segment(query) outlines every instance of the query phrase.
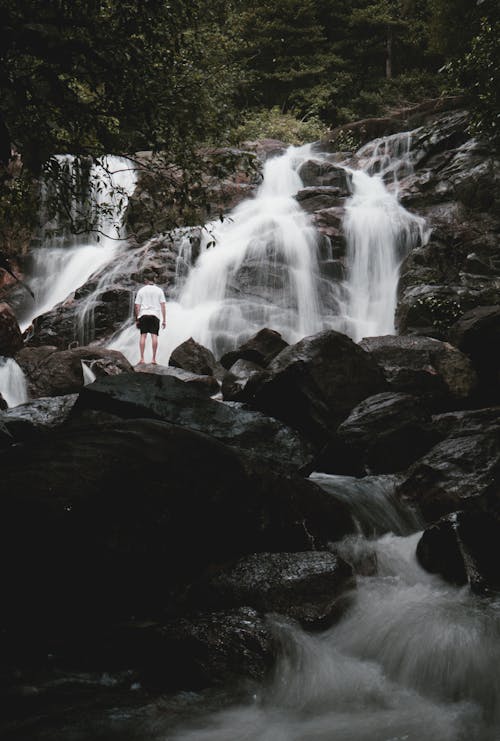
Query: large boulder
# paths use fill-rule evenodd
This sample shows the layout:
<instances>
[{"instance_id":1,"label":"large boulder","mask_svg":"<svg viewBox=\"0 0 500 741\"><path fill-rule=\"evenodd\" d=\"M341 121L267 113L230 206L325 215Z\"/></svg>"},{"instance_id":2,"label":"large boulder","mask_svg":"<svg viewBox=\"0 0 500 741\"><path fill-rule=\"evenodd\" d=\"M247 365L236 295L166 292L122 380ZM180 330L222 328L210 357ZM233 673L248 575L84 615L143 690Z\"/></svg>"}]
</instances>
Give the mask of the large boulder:
<instances>
[{"instance_id":1,"label":"large boulder","mask_svg":"<svg viewBox=\"0 0 500 741\"><path fill-rule=\"evenodd\" d=\"M367 398L354 408L348 418L341 423L335 436L322 453L316 464L316 470L352 475L392 473L404 470L412 463L430 449L438 440L431 430L430 415L416 397L399 392L384 392Z\"/></svg>"},{"instance_id":2,"label":"large boulder","mask_svg":"<svg viewBox=\"0 0 500 741\"><path fill-rule=\"evenodd\" d=\"M344 334L331 330L326 331L307 337L283 350L269 365L268 372L257 385L251 402L252 406L282 420L299 431L319 447L326 442L338 425L361 400L386 388L382 372L373 358Z\"/></svg>"},{"instance_id":3,"label":"large boulder","mask_svg":"<svg viewBox=\"0 0 500 741\"><path fill-rule=\"evenodd\" d=\"M222 370L216 360L212 352L207 348L199 344L192 338L190 338L174 349L170 356L169 365L198 375L220 375Z\"/></svg>"},{"instance_id":4,"label":"large boulder","mask_svg":"<svg viewBox=\"0 0 500 741\"><path fill-rule=\"evenodd\" d=\"M167 366L149 363L135 365L134 370L139 373L143 373L168 376L176 378L189 386L193 386L206 396L210 397L216 395L220 390L220 385L216 378L212 375L201 375L172 366Z\"/></svg>"},{"instance_id":5,"label":"large boulder","mask_svg":"<svg viewBox=\"0 0 500 741\"><path fill-rule=\"evenodd\" d=\"M339 597L354 586L352 567L336 555L327 551L308 551L301 553L261 553L248 555L229 565L206 574L193 588L190 596L191 600L217 609L250 606L262 613L278 613L300 621L303 626L323 626L331 622L338 612Z\"/></svg>"},{"instance_id":6,"label":"large boulder","mask_svg":"<svg viewBox=\"0 0 500 741\"><path fill-rule=\"evenodd\" d=\"M231 366L231 370L226 373L223 379L221 388L224 401L247 402L252 398L251 386L261 375L264 372L262 367L248 360L239 359Z\"/></svg>"},{"instance_id":7,"label":"large boulder","mask_svg":"<svg viewBox=\"0 0 500 741\"><path fill-rule=\"evenodd\" d=\"M468 584L473 592L484 594L500 592L500 521L487 512L470 512L458 511L440 519L425 530L417 545L417 559L424 569L432 573L438 573L449 582L460 585Z\"/></svg>"},{"instance_id":8,"label":"large boulder","mask_svg":"<svg viewBox=\"0 0 500 741\"><path fill-rule=\"evenodd\" d=\"M429 406L438 409L464 404L471 396L477 383L477 377L468 357L451 344L428 337L387 335L387 336L364 338L359 345L372 356L383 369L389 387L394 391L409 393L422 398Z\"/></svg>"},{"instance_id":9,"label":"large boulder","mask_svg":"<svg viewBox=\"0 0 500 741\"><path fill-rule=\"evenodd\" d=\"M0 356L12 356L23 347L23 337L14 312L8 303L0 303Z\"/></svg>"},{"instance_id":10,"label":"large boulder","mask_svg":"<svg viewBox=\"0 0 500 741\"><path fill-rule=\"evenodd\" d=\"M85 384L82 362L98 377L110 376L132 371L132 366L121 352L92 346L75 348L70 350L58 350L54 346L25 347L16 356L16 360L27 377L29 394L31 398L65 395L78 392Z\"/></svg>"},{"instance_id":11,"label":"large boulder","mask_svg":"<svg viewBox=\"0 0 500 741\"><path fill-rule=\"evenodd\" d=\"M12 442L21 442L35 439L47 431L62 425L68 418L77 398L77 393L62 396L38 398L4 411L0 413L0 422L10 433Z\"/></svg>"},{"instance_id":12,"label":"large boulder","mask_svg":"<svg viewBox=\"0 0 500 741\"><path fill-rule=\"evenodd\" d=\"M418 507L427 522L431 522L444 515L460 509L479 509L487 505L495 510L500 510L500 428L496 427L484 432L479 432L448 437L437 445L410 467L404 479L398 487L398 496L408 500Z\"/></svg>"},{"instance_id":13,"label":"large boulder","mask_svg":"<svg viewBox=\"0 0 500 741\"><path fill-rule=\"evenodd\" d=\"M479 378L479 393L481 400L496 403L500 403L500 305L477 307L463 314L461 318L450 328L450 340L463 352L469 356Z\"/></svg>"},{"instance_id":14,"label":"large boulder","mask_svg":"<svg viewBox=\"0 0 500 741\"><path fill-rule=\"evenodd\" d=\"M67 620L93 625L113 619L152 614L169 606L175 590L184 590L187 583L211 565L261 551L301 551L323 547L354 529L348 510L310 481L269 471L261 461L258 465L213 438L154 419L134 419L85 424L80 421L57 428L36 442L1 451L2 485L0 548L3 598L2 621L13 629L20 621L33 627L33 613L37 614L36 629L64 625Z\"/></svg>"},{"instance_id":15,"label":"large boulder","mask_svg":"<svg viewBox=\"0 0 500 741\"><path fill-rule=\"evenodd\" d=\"M273 461L273 465L279 468L296 471L304 469L308 471L313 460L313 449L298 433L281 422L254 411L238 409L206 397L204 392L173 377L143 373L131 373L101 379L83 389L73 410L75 415L93 411L109 413L125 418L145 417L159 419L213 436L226 444L244 451L260 459Z\"/></svg>"},{"instance_id":16,"label":"large boulder","mask_svg":"<svg viewBox=\"0 0 500 741\"><path fill-rule=\"evenodd\" d=\"M250 338L235 350L227 352L221 357L220 362L225 369L230 370L235 362L240 359L252 362L265 369L269 364L288 344L282 337L280 333L268 328L263 328L255 335Z\"/></svg>"}]
</instances>

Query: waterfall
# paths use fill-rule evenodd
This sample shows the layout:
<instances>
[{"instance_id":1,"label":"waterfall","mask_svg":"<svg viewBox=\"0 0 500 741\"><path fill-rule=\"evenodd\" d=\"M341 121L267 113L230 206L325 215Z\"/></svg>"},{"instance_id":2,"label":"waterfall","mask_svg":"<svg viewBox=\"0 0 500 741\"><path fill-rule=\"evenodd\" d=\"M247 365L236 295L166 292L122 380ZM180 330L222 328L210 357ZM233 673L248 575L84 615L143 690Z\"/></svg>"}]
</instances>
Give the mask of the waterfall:
<instances>
[{"instance_id":1,"label":"waterfall","mask_svg":"<svg viewBox=\"0 0 500 741\"><path fill-rule=\"evenodd\" d=\"M17 406L27 401L28 399L26 379L22 370L13 358L0 357L0 392L3 396L9 407Z\"/></svg>"},{"instance_id":2,"label":"waterfall","mask_svg":"<svg viewBox=\"0 0 500 741\"><path fill-rule=\"evenodd\" d=\"M369 144L357 152L364 169L352 171L353 195L346 205L344 228L347 241L347 276L343 285L346 297L343 306L343 313L346 323L346 331L356 342L367 336L395 334L395 316L400 265L412 248L427 239L424 219L409 213L398 202L399 178L411 173L410 148L410 135L406 133L385 138ZM392 182L392 189L386 187L386 181Z\"/></svg>"},{"instance_id":3,"label":"waterfall","mask_svg":"<svg viewBox=\"0 0 500 741\"><path fill-rule=\"evenodd\" d=\"M22 305L18 308L19 323L23 331L31 324L34 318L50 310L56 305L71 298L74 291L83 285L97 271L110 263L125 246L122 221L126 209L128 197L135 189L136 177L134 166L130 160L121 157L107 156L92 164L89 173L87 191L81 196L84 203L89 202L96 217L95 231L81 236L75 236L64 230L56 220L46 224L42 234L43 246L32 250L31 261L27 268L26 280L34 291L35 301L24 297ZM61 155L60 160L70 172L75 158ZM80 208L74 198L70 210L76 214Z\"/></svg>"}]
</instances>

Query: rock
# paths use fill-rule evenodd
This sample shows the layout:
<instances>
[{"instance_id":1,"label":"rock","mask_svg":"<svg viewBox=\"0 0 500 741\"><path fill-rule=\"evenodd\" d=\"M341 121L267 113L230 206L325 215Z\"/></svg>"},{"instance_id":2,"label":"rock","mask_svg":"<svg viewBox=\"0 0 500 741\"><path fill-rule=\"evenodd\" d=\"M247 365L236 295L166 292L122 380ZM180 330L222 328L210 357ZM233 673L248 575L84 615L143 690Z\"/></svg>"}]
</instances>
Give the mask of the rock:
<instances>
[{"instance_id":1,"label":"rock","mask_svg":"<svg viewBox=\"0 0 500 741\"><path fill-rule=\"evenodd\" d=\"M334 207L342 206L345 198L342 192L338 187L330 186L322 186L320 187L308 187L298 191L295 197L299 204L306 212L311 214L323 209L327 209Z\"/></svg>"},{"instance_id":2,"label":"rock","mask_svg":"<svg viewBox=\"0 0 500 741\"><path fill-rule=\"evenodd\" d=\"M383 369L388 384L392 390L409 393L422 398L431 406L438 408L464 403L473 393L477 381L477 377L467 356L448 343L427 337L387 335L389 336L364 338L359 345L372 356Z\"/></svg>"},{"instance_id":3,"label":"rock","mask_svg":"<svg viewBox=\"0 0 500 741\"><path fill-rule=\"evenodd\" d=\"M335 163L316 160L308 160L300 166L298 172L303 183L306 188L311 187L333 187L338 189L343 196L349 196L352 191L352 175L344 168Z\"/></svg>"},{"instance_id":4,"label":"rock","mask_svg":"<svg viewBox=\"0 0 500 741\"><path fill-rule=\"evenodd\" d=\"M212 352L193 340L193 338L190 338L184 342L172 351L169 361L169 365L199 375L216 376L221 374L222 370L216 360Z\"/></svg>"},{"instance_id":5,"label":"rock","mask_svg":"<svg viewBox=\"0 0 500 741\"><path fill-rule=\"evenodd\" d=\"M264 460L272 460L274 465L290 471L308 470L313 460L312 447L294 431L280 422L257 412L233 408L227 405L206 397L204 392L173 377L143 373L134 373L99 380L83 389L74 408L74 416L90 410L97 410L127 418L145 417L159 419L208 434L227 444Z\"/></svg>"},{"instance_id":6,"label":"rock","mask_svg":"<svg viewBox=\"0 0 500 741\"><path fill-rule=\"evenodd\" d=\"M23 338L15 315L9 304L5 303L0 303L0 356L5 356L10 357L23 347Z\"/></svg>"},{"instance_id":7,"label":"rock","mask_svg":"<svg viewBox=\"0 0 500 741\"><path fill-rule=\"evenodd\" d=\"M231 366L231 370L225 374L222 384L222 393L224 401L230 401L245 402L250 400L252 396L251 387L246 391L246 387L249 380L253 378L260 377L263 372L262 367L250 361L239 359Z\"/></svg>"},{"instance_id":8,"label":"rock","mask_svg":"<svg viewBox=\"0 0 500 741\"><path fill-rule=\"evenodd\" d=\"M41 440L0 451L2 474L2 509L0 540L3 597L2 624L17 627L19 620L32 626L33 632L80 623L91 625L134 615L157 614L170 606L173 594L211 565L261 551L300 551L323 547L355 528L347 510L310 481L273 472L261 460L259 465L210 437L157 420L135 419L88 425L67 424L46 434ZM43 600L44 608L33 627L32 613Z\"/></svg>"},{"instance_id":9,"label":"rock","mask_svg":"<svg viewBox=\"0 0 500 741\"><path fill-rule=\"evenodd\" d=\"M481 400L494 403L500 402L500 305L477 307L463 314L461 318L450 328L450 340L471 359L472 364L478 374L479 384L479 393Z\"/></svg>"},{"instance_id":10,"label":"rock","mask_svg":"<svg viewBox=\"0 0 500 741\"><path fill-rule=\"evenodd\" d=\"M235 362L240 359L250 361L265 369L269 364L288 344L282 337L280 333L270 329L264 328L255 335L242 344L237 350L231 351L223 355L220 360L221 365L228 370L231 369Z\"/></svg>"},{"instance_id":11,"label":"rock","mask_svg":"<svg viewBox=\"0 0 500 741\"><path fill-rule=\"evenodd\" d=\"M211 375L199 375L180 368L169 366L156 365L146 363L136 365L133 369L137 372L160 375L169 376L176 378L188 385L197 388L206 396L210 397L215 395L220 391L220 387L219 383L215 377Z\"/></svg>"},{"instance_id":12,"label":"rock","mask_svg":"<svg viewBox=\"0 0 500 741\"><path fill-rule=\"evenodd\" d=\"M5 411L7 408L8 410L8 404L4 397L2 393L0 391L0 411Z\"/></svg>"},{"instance_id":13,"label":"rock","mask_svg":"<svg viewBox=\"0 0 500 741\"><path fill-rule=\"evenodd\" d=\"M277 645L271 628L254 609L244 607L230 611L214 611L187 618L183 618L170 622L155 631L155 640L149 644L154 646L155 651L148 651L163 685L167 674L173 687L192 690L217 685L238 684L250 680L263 681L270 672L277 654ZM151 677L151 668L149 664L147 677Z\"/></svg>"},{"instance_id":14,"label":"rock","mask_svg":"<svg viewBox=\"0 0 500 741\"><path fill-rule=\"evenodd\" d=\"M324 445L337 426L361 400L384 389L385 385L382 373L372 357L345 335L331 329L306 338L284 349L271 363L268 368L269 373L258 386L251 402L252 406L285 422L299 431L318 446Z\"/></svg>"},{"instance_id":15,"label":"rock","mask_svg":"<svg viewBox=\"0 0 500 741\"><path fill-rule=\"evenodd\" d=\"M31 398L65 395L75 393L83 387L84 381L82 366L82 361L94 372L97 377L105 377L131 371L132 367L128 360L120 352L98 347L80 347L69 350L60 351L51 346L27 347L16 354L16 360L28 379L28 391Z\"/></svg>"},{"instance_id":16,"label":"rock","mask_svg":"<svg viewBox=\"0 0 500 741\"><path fill-rule=\"evenodd\" d=\"M488 512L469 512L459 511L442 518L425 530L417 545L417 558L422 567L432 573L440 574L445 580L458 585L468 584L473 592L483 594L500 593L500 522Z\"/></svg>"},{"instance_id":17,"label":"rock","mask_svg":"<svg viewBox=\"0 0 500 741\"><path fill-rule=\"evenodd\" d=\"M472 434L484 433L500 429L500 406L473 410L464 410L454 411L432 416L431 421L433 429L438 436L442 439L449 437L457 437Z\"/></svg>"},{"instance_id":18,"label":"rock","mask_svg":"<svg viewBox=\"0 0 500 741\"><path fill-rule=\"evenodd\" d=\"M368 474L393 473L404 470L412 463L430 449L437 441L436 435L431 432L430 416L417 398L407 394L390 392L384 392L367 398L355 407L347 419L340 425L334 438L323 452L315 465L316 470L337 473L362 476Z\"/></svg>"},{"instance_id":19,"label":"rock","mask_svg":"<svg viewBox=\"0 0 500 741\"><path fill-rule=\"evenodd\" d=\"M0 418L3 424L12 436L13 441L20 442L35 439L46 431L57 427L66 421L77 398L77 393L63 396L39 398L14 407L1 414Z\"/></svg>"},{"instance_id":20,"label":"rock","mask_svg":"<svg viewBox=\"0 0 500 741\"><path fill-rule=\"evenodd\" d=\"M277 613L297 620L304 626L326 627L339 612L339 597L354 586L352 567L336 555L327 551L309 551L301 553L262 553L245 556L232 564L205 575L203 580L194 585L189 598L197 603L217 609L250 606L262 613Z\"/></svg>"},{"instance_id":21,"label":"rock","mask_svg":"<svg viewBox=\"0 0 500 741\"><path fill-rule=\"evenodd\" d=\"M477 509L486 505L500 510L500 432L498 428L486 432L476 433L448 438L438 444L419 460L411 466L397 490L399 496L411 502L418 507L427 522L431 522L446 514L461 509Z\"/></svg>"}]
</instances>

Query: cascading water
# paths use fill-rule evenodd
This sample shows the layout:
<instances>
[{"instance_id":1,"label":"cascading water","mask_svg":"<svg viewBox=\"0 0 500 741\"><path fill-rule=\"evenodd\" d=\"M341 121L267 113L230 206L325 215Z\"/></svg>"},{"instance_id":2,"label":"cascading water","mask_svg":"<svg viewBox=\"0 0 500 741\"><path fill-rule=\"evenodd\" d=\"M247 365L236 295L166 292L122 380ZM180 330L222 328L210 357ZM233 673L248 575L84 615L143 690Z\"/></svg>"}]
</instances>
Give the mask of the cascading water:
<instances>
[{"instance_id":1,"label":"cascading water","mask_svg":"<svg viewBox=\"0 0 500 741\"><path fill-rule=\"evenodd\" d=\"M312 152L311 146L290 147L284 155L266 162L261 185L254 197L239 204L224 222L208 225L197 261L174 290L173 299L167 304L168 332L160 338L159 362L167 365L171 350L190 337L213 351L217 356L239 345L264 326L280 332L286 341L293 343L305 336L330 328L345 332L356 341L369 336L395 333L395 314L400 263L411 249L426 238L424 220L409 213L398 202L398 178L411 172L409 133L381 140L360 150L358 154L362 170L345 169L350 173L354 192L347 202L344 229L347 241L346 278L340 285L322 273L319 255L323 243L309 216L299 205L295 196L303 186L299 173L300 166L310 158L327 162L328 155ZM130 325L112 342L112 347L122 351L133 364L138 360L136 329ZM184 273L186 269L185 253L178 256ZM392 181L390 189L386 187L385 181Z\"/></svg>"},{"instance_id":2,"label":"cascading water","mask_svg":"<svg viewBox=\"0 0 500 741\"><path fill-rule=\"evenodd\" d=\"M28 400L26 379L22 370L13 358L0 357L0 392L7 403L9 407L17 406Z\"/></svg>"},{"instance_id":3,"label":"cascading water","mask_svg":"<svg viewBox=\"0 0 500 741\"><path fill-rule=\"evenodd\" d=\"M25 298L18 311L20 327L23 331L30 325L34 318L50 310L56 305L68 299L75 290L83 285L94 273L113 260L119 251L125 249L122 221L126 209L128 197L135 189L136 175L133 163L126 158L107 156L92 165L89 175L88 190L85 199L91 202L97 221L92 232L78 237L67 232L60 233L55 222L49 226L55 230L55 235L42 235L43 245L32 251L31 262L27 267L26 280L34 291L35 301ZM59 158L65 161L67 168L71 168L73 157L66 156ZM75 203L70 210L77 212L78 207Z\"/></svg>"},{"instance_id":4,"label":"cascading water","mask_svg":"<svg viewBox=\"0 0 500 741\"><path fill-rule=\"evenodd\" d=\"M127 198L135 189L136 175L133 164L126 158L108 156L93 164L89 174L88 185L89 191L84 198L91 203L91 207L96 215L95 231L80 238L57 229L57 224L53 222L50 227L55 230L55 236L43 237L44 245L32 251L31 262L27 267L26 280L34 292L35 299L26 296L24 291L20 292L20 304L15 307L21 331L27 330L35 317L49 311L56 305L68 299L75 290L86 282L92 274L113 260L119 251L124 249L122 221L127 205ZM0 390L9 406L15 406L27 400L26 384L22 370L13 359L0 358ZM65 156L60 158L67 170L71 172L73 157ZM85 319L88 325L92 307L92 297L89 297ZM74 216L78 211L78 205L75 200L69 209Z\"/></svg>"},{"instance_id":5,"label":"cascading water","mask_svg":"<svg viewBox=\"0 0 500 741\"><path fill-rule=\"evenodd\" d=\"M167 736L172 741L381 741L496 741L500 736L500 602L474 597L466 589L448 586L442 580L423 571L416 562L415 551L420 532L406 533L413 517L392 499L393 478L380 476L376 485L380 505L370 509L363 487L370 488L368 480L362 486L354 479L315 474L313 480L351 505L363 533L372 532L372 537L349 538L334 546L345 559L374 566L372 576L358 576L349 607L334 626L320 634L306 633L292 621L270 616L280 644L280 654L271 681L254 693L248 704L237 705L183 725Z\"/></svg>"},{"instance_id":6,"label":"cascading water","mask_svg":"<svg viewBox=\"0 0 500 741\"><path fill-rule=\"evenodd\" d=\"M347 275L344 285L346 298L343 307L347 332L356 342L367 336L395 334L395 315L400 264L412 248L426 240L425 221L407 211L398 202L398 178L411 173L410 148L410 134L404 133L378 141L361 149L357 154L364 169L352 171L353 195L346 205L344 228L347 241ZM386 181L392 181L392 190L385 186Z\"/></svg>"}]
</instances>

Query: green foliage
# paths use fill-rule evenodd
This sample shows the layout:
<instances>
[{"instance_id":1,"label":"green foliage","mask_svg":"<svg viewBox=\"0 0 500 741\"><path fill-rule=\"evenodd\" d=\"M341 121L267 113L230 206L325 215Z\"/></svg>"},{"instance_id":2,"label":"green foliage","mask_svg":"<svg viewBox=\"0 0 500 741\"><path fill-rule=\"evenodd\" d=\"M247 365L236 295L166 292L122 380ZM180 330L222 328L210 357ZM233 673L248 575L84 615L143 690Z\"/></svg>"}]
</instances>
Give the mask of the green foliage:
<instances>
[{"instance_id":1,"label":"green foliage","mask_svg":"<svg viewBox=\"0 0 500 741\"><path fill-rule=\"evenodd\" d=\"M449 64L447 68L451 75L466 92L472 112L471 133L486 138L500 146L500 56L499 51L500 25L499 10L497 16L495 21L491 16L482 18L478 32L471 41L470 50L457 60Z\"/></svg>"},{"instance_id":2,"label":"green foliage","mask_svg":"<svg viewBox=\"0 0 500 741\"><path fill-rule=\"evenodd\" d=\"M311 117L305 120L299 120L291 113L282 113L279 108L276 106L270 109L263 109L248 113L241 124L232 132L233 143L238 144L242 142L265 138L277 139L288 144L299 145L316 140L326 133L327 127L316 117Z\"/></svg>"},{"instance_id":3,"label":"green foliage","mask_svg":"<svg viewBox=\"0 0 500 741\"><path fill-rule=\"evenodd\" d=\"M51 0L0 0L2 23L0 31L0 159L6 164L5 152L13 146L21 155L24 168L37 175L55 153L70 153L82 157L147 150L163 151L167 160L183 172L171 181L179 184L179 198L185 198L191 171L196 168L196 148L202 142L224 137L231 127L232 99L237 73L229 61L228 40L221 27L226 16L225 1L214 2L209 9L203 0ZM57 169L49 165L48 170L54 175Z\"/></svg>"}]
</instances>

